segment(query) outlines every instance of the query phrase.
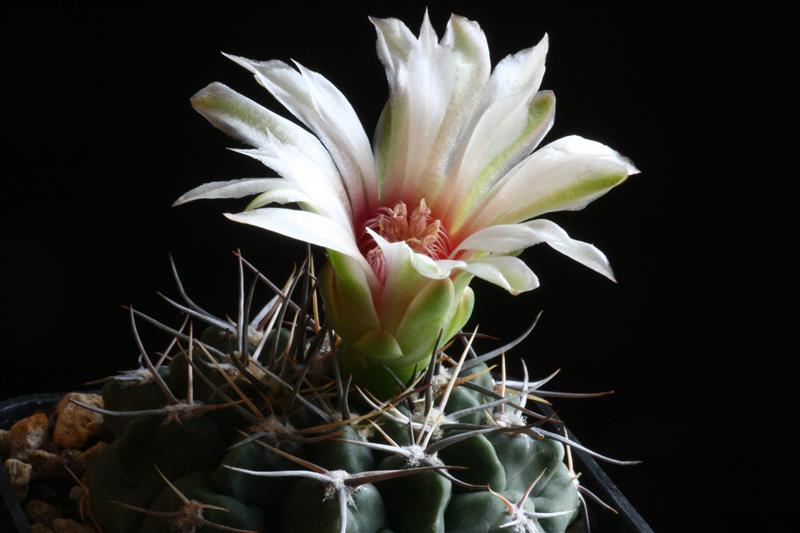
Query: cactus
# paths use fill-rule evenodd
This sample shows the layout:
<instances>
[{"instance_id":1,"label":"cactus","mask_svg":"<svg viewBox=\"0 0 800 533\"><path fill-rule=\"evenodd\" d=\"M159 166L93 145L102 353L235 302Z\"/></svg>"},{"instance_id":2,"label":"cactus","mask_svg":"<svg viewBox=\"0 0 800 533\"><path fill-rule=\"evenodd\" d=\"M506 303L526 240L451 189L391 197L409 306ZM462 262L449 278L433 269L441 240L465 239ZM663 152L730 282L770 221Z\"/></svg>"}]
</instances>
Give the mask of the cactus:
<instances>
[{"instance_id":1,"label":"cactus","mask_svg":"<svg viewBox=\"0 0 800 533\"><path fill-rule=\"evenodd\" d=\"M132 330L140 353L141 368L110 377L103 387L104 407L82 406L102 413L116 439L90 462L86 477L92 519L105 531L124 532L212 531L405 533L502 531L563 533L585 505L583 489L568 457L574 442L543 427L549 420L529 405L529 398L540 400L552 394L541 388L551 379L511 381L492 375L492 366L528 334L502 347L478 356L472 345L477 332L456 334L456 341L432 350L429 363L413 372L405 382L397 378L392 395L382 396L342 374L336 353L342 346L319 312L312 259L280 289L239 255L241 277L237 321L216 318L188 298L172 265L182 302L163 297L184 314L183 325L174 329L130 307ZM145 321L171 336L168 348L156 358L141 343L137 324ZM277 293L254 314L253 294L261 282ZM245 267L254 274L249 290L245 291ZM206 327L200 336L194 335L194 324Z\"/></svg>"},{"instance_id":2,"label":"cactus","mask_svg":"<svg viewBox=\"0 0 800 533\"><path fill-rule=\"evenodd\" d=\"M327 248L327 261L317 277L311 258L279 288L239 256L240 280L236 322L213 316L187 297L175 272L181 302L164 297L185 316L177 330L130 308L131 322L143 367L115 377L105 385L103 414L117 439L90 464L88 479L92 516L104 529L126 533L158 531L236 531L394 533L501 531L563 533L585 505L583 489L570 459L574 441L543 426L556 421L528 407L528 399L546 399L548 379L512 381L491 372L515 342L479 356L472 347L477 332L461 333L476 304L470 282L477 277L516 294L537 288L539 279L518 256L521 251L542 242L613 281L609 260L593 245L573 239L554 222L535 217L554 211L580 209L638 172L629 160L607 146L572 135L535 150L553 123L555 100L551 91L539 91L549 40L503 59L492 72L486 39L478 23L453 14L440 41L426 13L418 38L398 19L371 19L378 32L378 55L386 69L390 95L375 136L374 152L353 108L328 79L300 65L227 56L249 72L313 134L220 83L213 83L192 97L193 107L215 126L253 149L236 150L265 164L282 176L207 183L185 193L175 205L201 199L254 197L244 211L227 218ZM168 349L155 360L139 339L136 322L144 320L172 336ZM259 283L267 285L276 295L256 312L253 300ZM245 267L254 277L245 291ZM301 209L264 206L295 204ZM206 328L195 336L195 323Z\"/></svg>"}]
</instances>

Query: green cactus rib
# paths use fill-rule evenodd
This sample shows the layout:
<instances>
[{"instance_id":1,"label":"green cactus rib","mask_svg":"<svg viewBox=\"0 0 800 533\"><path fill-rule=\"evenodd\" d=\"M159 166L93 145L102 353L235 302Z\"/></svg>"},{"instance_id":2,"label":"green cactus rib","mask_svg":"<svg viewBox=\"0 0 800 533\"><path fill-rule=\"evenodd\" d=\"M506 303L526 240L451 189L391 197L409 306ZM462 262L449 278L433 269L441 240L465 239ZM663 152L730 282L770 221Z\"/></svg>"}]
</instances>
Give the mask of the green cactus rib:
<instances>
[{"instance_id":1,"label":"green cactus rib","mask_svg":"<svg viewBox=\"0 0 800 533\"><path fill-rule=\"evenodd\" d=\"M525 337L479 356L472 346L477 333L456 336L464 345L435 346L427 364L402 377L389 372L379 391L354 383L339 365L337 339L320 314L312 256L279 288L238 254L240 279L236 320L217 318L188 298L173 261L172 266L180 300L162 297L185 317L177 330L130 307L129 313L141 367L103 380L104 409L78 404L101 413L116 439L91 460L86 476L91 516L102 530L124 533L183 531L192 532L470 533L474 532L565 533L582 511L587 520L586 499L598 499L580 484L572 462L572 448L625 465L595 453L542 426L559 422L528 407L527 402L561 394L541 389L556 375L532 382L523 363L523 380L505 380L505 353ZM136 322L144 321L170 335L169 345L156 360L145 350ZM252 309L258 285L275 293L262 308ZM489 365L500 362L501 373L495 378ZM394 393L386 396L386 383L394 383ZM195 323L206 328L196 338ZM253 276L247 291L245 270Z\"/></svg>"}]
</instances>

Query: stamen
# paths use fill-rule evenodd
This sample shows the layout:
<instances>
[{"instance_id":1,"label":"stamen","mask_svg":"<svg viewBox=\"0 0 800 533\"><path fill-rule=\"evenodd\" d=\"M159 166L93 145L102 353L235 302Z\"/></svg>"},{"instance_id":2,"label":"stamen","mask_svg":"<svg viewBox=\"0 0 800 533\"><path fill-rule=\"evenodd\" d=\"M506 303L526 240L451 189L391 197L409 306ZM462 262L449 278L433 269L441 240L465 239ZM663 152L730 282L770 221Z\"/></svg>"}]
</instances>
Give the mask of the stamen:
<instances>
[{"instance_id":1,"label":"stamen","mask_svg":"<svg viewBox=\"0 0 800 533\"><path fill-rule=\"evenodd\" d=\"M409 216L406 204L401 201L396 202L393 207L382 207L378 209L376 215L366 221L360 244L366 258L372 267L379 279L384 280L384 258L380 249L374 241L366 232L366 227L374 231L390 242L404 242L415 252L424 254L434 259L442 259L448 256L450 247L447 232L439 219L433 219L431 210L423 198Z\"/></svg>"}]
</instances>

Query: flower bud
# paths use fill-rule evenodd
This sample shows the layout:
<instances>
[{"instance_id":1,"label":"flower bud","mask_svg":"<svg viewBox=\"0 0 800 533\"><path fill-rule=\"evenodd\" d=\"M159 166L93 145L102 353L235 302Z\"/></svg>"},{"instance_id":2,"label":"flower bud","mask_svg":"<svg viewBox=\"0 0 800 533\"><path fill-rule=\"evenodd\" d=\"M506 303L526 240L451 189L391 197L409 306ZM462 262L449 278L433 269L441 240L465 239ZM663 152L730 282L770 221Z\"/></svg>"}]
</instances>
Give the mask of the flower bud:
<instances>
[{"instance_id":1,"label":"flower bud","mask_svg":"<svg viewBox=\"0 0 800 533\"><path fill-rule=\"evenodd\" d=\"M334 252L321 272L320 285L327 317L336 333L341 337L343 345L341 362L346 369L344 375L351 374L362 384L375 380L369 374L387 374L385 366L402 379L407 379L415 366L420 369L425 367L440 335L442 344L452 338L467 321L472 311L474 299L473 291L467 286L471 276L461 274L451 278L434 279L421 275L411 263L410 259L380 285L370 284L362 266L348 256Z\"/></svg>"}]
</instances>

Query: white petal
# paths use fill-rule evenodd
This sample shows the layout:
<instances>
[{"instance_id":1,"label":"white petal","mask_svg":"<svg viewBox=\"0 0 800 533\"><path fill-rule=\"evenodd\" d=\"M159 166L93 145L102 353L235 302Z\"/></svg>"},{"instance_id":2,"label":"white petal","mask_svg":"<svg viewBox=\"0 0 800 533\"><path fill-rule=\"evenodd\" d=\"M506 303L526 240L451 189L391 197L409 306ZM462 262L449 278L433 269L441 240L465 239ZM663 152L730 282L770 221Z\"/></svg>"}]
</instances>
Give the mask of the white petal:
<instances>
[{"instance_id":1,"label":"white petal","mask_svg":"<svg viewBox=\"0 0 800 533\"><path fill-rule=\"evenodd\" d=\"M383 256L382 266L377 274L383 285L379 293L380 300L377 305L383 326L389 331L394 331L402 319L409 304L429 280L418 272L413 260L414 253L405 242L390 242L367 227L368 232L380 249Z\"/></svg>"},{"instance_id":2,"label":"white petal","mask_svg":"<svg viewBox=\"0 0 800 533\"><path fill-rule=\"evenodd\" d=\"M409 263L417 273L426 278L433 279L443 279L449 276L454 269L462 269L466 267L466 262L455 260L435 260L426 255L415 252L403 241L397 242L390 242L370 228L365 228L369 235L373 238L383 254L387 273L401 264Z\"/></svg>"},{"instance_id":3,"label":"white petal","mask_svg":"<svg viewBox=\"0 0 800 533\"><path fill-rule=\"evenodd\" d=\"M607 258L601 251L591 244L573 239L558 225L548 220L539 219L520 224L498 225L485 228L471 235L457 246L456 250L477 250L497 254L507 254L520 251L534 245L545 242L558 251L589 268L613 280L614 276Z\"/></svg>"},{"instance_id":4,"label":"white petal","mask_svg":"<svg viewBox=\"0 0 800 533\"><path fill-rule=\"evenodd\" d=\"M301 205L304 210L318 212L319 208L314 203L309 196L302 191L297 189L287 188L277 188L261 194L254 198L247 206L244 210L248 211L262 207L273 203L282 204L297 203Z\"/></svg>"},{"instance_id":5,"label":"white petal","mask_svg":"<svg viewBox=\"0 0 800 533\"><path fill-rule=\"evenodd\" d=\"M528 100L508 110L508 106L510 98L493 106L481 120L469 142L465 157L457 172L458 178L451 192L450 216L454 225L458 225L471 214L493 185L521 160L527 156L536 148L552 127L555 116L555 95L549 91L544 91L534 95Z\"/></svg>"},{"instance_id":6,"label":"white petal","mask_svg":"<svg viewBox=\"0 0 800 533\"><path fill-rule=\"evenodd\" d=\"M373 156L368 138L353 108L341 92L323 76L298 64L299 72L282 61L272 61L260 62L225 54L231 59L254 74L257 81L274 95L286 108L306 125L320 138L331 154L341 173L351 202L355 211L361 211L376 194Z\"/></svg>"},{"instance_id":7,"label":"white petal","mask_svg":"<svg viewBox=\"0 0 800 533\"><path fill-rule=\"evenodd\" d=\"M507 254L520 251L543 241L534 232L524 224L508 224L491 226L480 230L472 234L458 244L451 255L455 255L459 250L473 250L497 254Z\"/></svg>"},{"instance_id":8,"label":"white petal","mask_svg":"<svg viewBox=\"0 0 800 533\"><path fill-rule=\"evenodd\" d=\"M441 42L443 48L449 52L449 60L455 64L455 77L449 100L449 107L440 125L435 144L430 151L432 155L419 185L420 190L419 195L428 199L433 204L439 204L438 194L452 195L452 188L449 182L462 155L474 126L475 118L482 102L484 88L488 82L491 66L488 45L484 34L478 23L452 14Z\"/></svg>"},{"instance_id":9,"label":"white petal","mask_svg":"<svg viewBox=\"0 0 800 533\"><path fill-rule=\"evenodd\" d=\"M337 171L333 169L326 170L320 167L293 146L276 143L259 150L234 150L239 153L254 158L275 171L293 186L307 195L315 206L325 215L336 221L343 227L351 227L352 219L346 194L339 180Z\"/></svg>"},{"instance_id":10,"label":"white petal","mask_svg":"<svg viewBox=\"0 0 800 533\"><path fill-rule=\"evenodd\" d=\"M394 18L381 19L370 16L370 20L377 30L377 50L380 60L385 66L390 85L394 83L395 78L408 53L416 41L415 36L402 21Z\"/></svg>"},{"instance_id":11,"label":"white petal","mask_svg":"<svg viewBox=\"0 0 800 533\"><path fill-rule=\"evenodd\" d=\"M473 130L457 173L458 181L453 201L462 204L457 207L462 208L466 197L471 207L480 195L485 193L492 184L523 158L532 152L552 126L555 108L555 99L551 92L537 93L545 70L544 66L549 44L547 34L536 46L506 57L497 65L486 88L485 109Z\"/></svg>"},{"instance_id":12,"label":"white petal","mask_svg":"<svg viewBox=\"0 0 800 533\"><path fill-rule=\"evenodd\" d=\"M558 140L538 150L519 164L494 186L488 195L478 217L471 219L467 225L475 229L491 225L518 222L549 212L565 210L578 210L624 181L630 175L639 172L627 159L605 145L576 136L570 136Z\"/></svg>"},{"instance_id":13,"label":"white petal","mask_svg":"<svg viewBox=\"0 0 800 533\"><path fill-rule=\"evenodd\" d=\"M235 214L225 213L226 217L234 221L263 228L292 238L334 250L354 258L359 261L366 270L371 270L369 266L358 249L352 233L348 228L342 226L330 218L314 213L303 211L281 208L262 208Z\"/></svg>"},{"instance_id":14,"label":"white petal","mask_svg":"<svg viewBox=\"0 0 800 533\"><path fill-rule=\"evenodd\" d=\"M435 33L426 14L420 33L420 37L406 48L407 42L402 39L397 47L386 47L381 54L381 45L396 40L397 35L383 36L383 31L388 26L397 32L398 28L395 24L375 24L379 34L379 53L386 69L390 90L390 100L381 122L381 127L376 135L376 155L380 172L381 192L390 198L415 195L417 184L425 177L425 171L429 166L439 130L448 109L456 77L456 66L450 50L437 43Z\"/></svg>"},{"instance_id":15,"label":"white petal","mask_svg":"<svg viewBox=\"0 0 800 533\"><path fill-rule=\"evenodd\" d=\"M496 102L507 96L527 92L533 93L537 92L544 75L546 55L549 48L549 38L546 33L541 41L535 46L505 57L495 68L492 74L488 89L490 102Z\"/></svg>"},{"instance_id":16,"label":"white petal","mask_svg":"<svg viewBox=\"0 0 800 533\"><path fill-rule=\"evenodd\" d=\"M245 178L222 181L217 181L209 182L192 189L181 196L173 203L173 207L193 201L203 199L219 199L240 198L261 193L278 188L283 188L291 185L289 182L281 178Z\"/></svg>"},{"instance_id":17,"label":"white petal","mask_svg":"<svg viewBox=\"0 0 800 533\"><path fill-rule=\"evenodd\" d=\"M548 220L538 219L523 224L537 235L539 239L558 251L570 258L616 282L613 272L606 256L596 247L588 243L573 239L558 225Z\"/></svg>"},{"instance_id":18,"label":"white petal","mask_svg":"<svg viewBox=\"0 0 800 533\"><path fill-rule=\"evenodd\" d=\"M338 171L330 156L317 138L299 126L277 115L221 84L214 83L197 93L192 100L193 107L213 124L234 137L257 147L256 151L239 151L258 159L304 191L324 212L344 225L349 225L351 216L350 204Z\"/></svg>"},{"instance_id":19,"label":"white petal","mask_svg":"<svg viewBox=\"0 0 800 533\"><path fill-rule=\"evenodd\" d=\"M412 261L417 272L430 279L443 279L450 276L455 269L466 269L466 262L458 260L435 260L423 254L415 253L412 257Z\"/></svg>"},{"instance_id":20,"label":"white petal","mask_svg":"<svg viewBox=\"0 0 800 533\"><path fill-rule=\"evenodd\" d=\"M475 276L502 287L514 295L537 288L539 284L538 278L523 261L518 258L509 256L489 256L476 260L467 262L466 270Z\"/></svg>"},{"instance_id":21,"label":"white petal","mask_svg":"<svg viewBox=\"0 0 800 533\"><path fill-rule=\"evenodd\" d=\"M276 142L295 146L308 157L315 161L321 167L334 167L330 156L317 138L296 124L272 112L221 83L214 82L195 94L191 99L192 107L216 127L229 135L246 144L259 148L274 144Z\"/></svg>"}]
</instances>

